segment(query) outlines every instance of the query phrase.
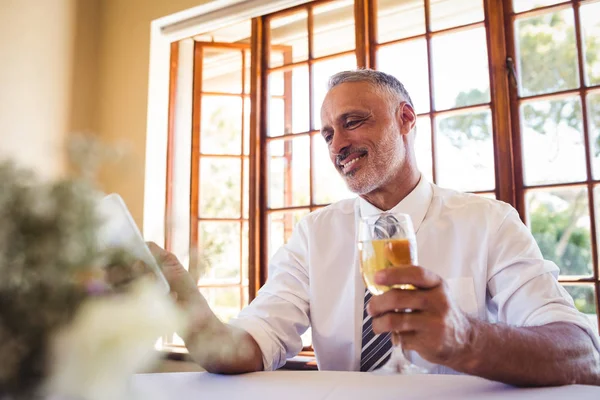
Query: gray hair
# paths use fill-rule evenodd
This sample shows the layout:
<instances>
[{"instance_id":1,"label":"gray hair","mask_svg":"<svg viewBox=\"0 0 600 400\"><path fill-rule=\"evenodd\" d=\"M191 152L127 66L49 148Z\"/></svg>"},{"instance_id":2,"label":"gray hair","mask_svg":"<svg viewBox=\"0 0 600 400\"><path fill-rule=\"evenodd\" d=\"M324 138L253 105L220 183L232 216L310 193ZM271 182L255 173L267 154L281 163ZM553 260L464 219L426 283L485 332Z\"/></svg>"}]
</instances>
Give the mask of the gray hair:
<instances>
[{"instance_id":1,"label":"gray hair","mask_svg":"<svg viewBox=\"0 0 600 400\"><path fill-rule=\"evenodd\" d=\"M367 82L389 93L394 96L406 101L414 108L414 106L409 94L402 83L395 77L380 71L368 69L358 69L356 70L344 71L337 73L330 77L328 84L328 91L340 84L350 82Z\"/></svg>"}]
</instances>

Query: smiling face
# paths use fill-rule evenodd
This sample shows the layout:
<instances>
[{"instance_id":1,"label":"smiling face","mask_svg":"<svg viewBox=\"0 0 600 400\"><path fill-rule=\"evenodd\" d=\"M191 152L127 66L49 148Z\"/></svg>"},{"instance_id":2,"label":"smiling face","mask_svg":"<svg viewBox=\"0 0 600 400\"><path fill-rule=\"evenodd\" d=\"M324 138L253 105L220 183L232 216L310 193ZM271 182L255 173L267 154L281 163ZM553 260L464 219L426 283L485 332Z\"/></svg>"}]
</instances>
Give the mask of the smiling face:
<instances>
[{"instance_id":1,"label":"smiling face","mask_svg":"<svg viewBox=\"0 0 600 400\"><path fill-rule=\"evenodd\" d=\"M415 113L407 102L400 102L392 95L367 82L347 82L334 87L327 93L321 109L322 128L321 132L328 146L330 157L336 168L345 181L350 190L360 195L365 195L392 185L396 177L401 175L407 164L414 161L409 146L409 134L414 126Z\"/></svg>"}]
</instances>

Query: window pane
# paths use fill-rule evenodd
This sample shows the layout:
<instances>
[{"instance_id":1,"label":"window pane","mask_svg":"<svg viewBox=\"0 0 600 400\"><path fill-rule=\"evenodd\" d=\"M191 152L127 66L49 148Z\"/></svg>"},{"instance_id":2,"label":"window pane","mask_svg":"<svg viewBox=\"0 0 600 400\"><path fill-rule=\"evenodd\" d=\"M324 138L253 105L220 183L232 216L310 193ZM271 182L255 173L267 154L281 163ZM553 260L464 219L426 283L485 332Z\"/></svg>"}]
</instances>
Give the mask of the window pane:
<instances>
[{"instance_id":1,"label":"window pane","mask_svg":"<svg viewBox=\"0 0 600 400\"><path fill-rule=\"evenodd\" d=\"M244 180L243 185L244 183L243 192L243 218L248 219L249 217L249 199L250 195L249 190L249 177L250 173L249 166L249 159L245 158L243 161L244 165Z\"/></svg>"},{"instance_id":2,"label":"window pane","mask_svg":"<svg viewBox=\"0 0 600 400\"><path fill-rule=\"evenodd\" d=\"M418 114L430 112L430 108L427 45L426 39L418 39L382 47L377 52L377 69L392 75L399 79L405 86L415 106L415 110ZM410 59L410 63L405 61Z\"/></svg>"},{"instance_id":3,"label":"window pane","mask_svg":"<svg viewBox=\"0 0 600 400\"><path fill-rule=\"evenodd\" d=\"M284 99L279 97L271 96L269 102L268 115L268 119L267 134L272 137L277 136L282 136L286 130L284 114L284 110L285 106Z\"/></svg>"},{"instance_id":4,"label":"window pane","mask_svg":"<svg viewBox=\"0 0 600 400\"><path fill-rule=\"evenodd\" d=\"M239 283L240 279L240 232L241 226L239 222L199 222L199 251L200 285L206 284L227 282L232 283Z\"/></svg>"},{"instance_id":5,"label":"window pane","mask_svg":"<svg viewBox=\"0 0 600 400\"><path fill-rule=\"evenodd\" d=\"M574 18L572 8L558 12L550 13L519 19L515 23L519 83L521 96L527 96L553 92L576 88L579 84L577 61L577 53L574 28Z\"/></svg>"},{"instance_id":6,"label":"window pane","mask_svg":"<svg viewBox=\"0 0 600 400\"><path fill-rule=\"evenodd\" d=\"M564 287L573 298L576 307L580 311L588 316L593 327L598 331L597 306L596 296L594 292L594 286L590 284L582 285L573 285L563 284Z\"/></svg>"},{"instance_id":7,"label":"window pane","mask_svg":"<svg viewBox=\"0 0 600 400\"><path fill-rule=\"evenodd\" d=\"M244 101L244 150L243 148L244 155L249 155L250 141L251 132L250 127L251 105L250 98L245 98Z\"/></svg>"},{"instance_id":8,"label":"window pane","mask_svg":"<svg viewBox=\"0 0 600 400\"><path fill-rule=\"evenodd\" d=\"M249 226L248 222L242 222L242 244L241 248L242 258L242 284L247 286L249 283L248 278L249 280Z\"/></svg>"},{"instance_id":9,"label":"window pane","mask_svg":"<svg viewBox=\"0 0 600 400\"><path fill-rule=\"evenodd\" d=\"M515 12L521 12L550 5L561 3L566 0L513 0L513 8Z\"/></svg>"},{"instance_id":10,"label":"window pane","mask_svg":"<svg viewBox=\"0 0 600 400\"><path fill-rule=\"evenodd\" d=\"M200 183L199 216L203 218L239 218L240 214L241 166L240 159L230 159L202 157L200 161Z\"/></svg>"},{"instance_id":11,"label":"window pane","mask_svg":"<svg viewBox=\"0 0 600 400\"><path fill-rule=\"evenodd\" d=\"M319 130L321 127L321 107L326 94L329 78L336 73L341 71L355 69L356 67L356 57L353 53L352 55L344 56L315 63L313 66L314 94L313 112L314 120L314 130Z\"/></svg>"},{"instance_id":12,"label":"window pane","mask_svg":"<svg viewBox=\"0 0 600 400\"><path fill-rule=\"evenodd\" d=\"M242 120L241 101L241 97L221 96L206 96L202 96L201 107L201 132L200 149L202 154L224 154L239 155L241 150L241 126Z\"/></svg>"},{"instance_id":13,"label":"window pane","mask_svg":"<svg viewBox=\"0 0 600 400\"><path fill-rule=\"evenodd\" d=\"M344 181L330 159L328 147L324 139L320 134L313 135L314 161L314 192L315 198L314 202L317 204L328 204L340 200L357 196L348 189Z\"/></svg>"},{"instance_id":14,"label":"window pane","mask_svg":"<svg viewBox=\"0 0 600 400\"><path fill-rule=\"evenodd\" d=\"M211 309L221 321L227 323L232 318L236 316L239 312L241 303L239 287L219 287L215 288L200 288L200 291L206 299Z\"/></svg>"},{"instance_id":15,"label":"window pane","mask_svg":"<svg viewBox=\"0 0 600 400\"><path fill-rule=\"evenodd\" d=\"M280 17L270 20L271 52L270 66L271 68L308 59L308 42L307 19L307 12L304 10L298 12Z\"/></svg>"},{"instance_id":16,"label":"window pane","mask_svg":"<svg viewBox=\"0 0 600 400\"><path fill-rule=\"evenodd\" d=\"M249 290L247 286L246 285L243 289L242 293L243 297L242 299L243 303L242 304L242 308L246 307L249 303Z\"/></svg>"},{"instance_id":17,"label":"window pane","mask_svg":"<svg viewBox=\"0 0 600 400\"><path fill-rule=\"evenodd\" d=\"M491 112L487 110L474 112L464 112L450 116L437 118L436 123L437 128L436 139L436 166L437 182L440 186L463 191L480 191L493 190L495 186L495 174L492 131Z\"/></svg>"},{"instance_id":18,"label":"window pane","mask_svg":"<svg viewBox=\"0 0 600 400\"><path fill-rule=\"evenodd\" d=\"M484 28L478 28L436 36L432 39L432 47L435 109L439 110L485 103L490 102L490 93L487 50L486 33Z\"/></svg>"},{"instance_id":19,"label":"window pane","mask_svg":"<svg viewBox=\"0 0 600 400\"><path fill-rule=\"evenodd\" d=\"M588 123L589 137L592 142L590 148L592 159L592 164L594 179L600 179L600 92L592 93L587 95L587 107Z\"/></svg>"},{"instance_id":20,"label":"window pane","mask_svg":"<svg viewBox=\"0 0 600 400\"><path fill-rule=\"evenodd\" d=\"M275 252L288 241L296 224L300 221L300 219L310 212L307 210L295 210L297 211L281 212L276 212L269 214L269 259L271 259Z\"/></svg>"},{"instance_id":21,"label":"window pane","mask_svg":"<svg viewBox=\"0 0 600 400\"><path fill-rule=\"evenodd\" d=\"M310 136L302 136L291 139L274 141L268 144L268 151L269 163L267 167L269 174L269 208L275 208L306 205L310 205L310 188L309 184L310 162Z\"/></svg>"},{"instance_id":22,"label":"window pane","mask_svg":"<svg viewBox=\"0 0 600 400\"><path fill-rule=\"evenodd\" d=\"M530 185L581 181L586 179L585 150L582 129L581 104L578 96L573 97L524 103L521 107L521 117L523 148L523 161L525 184Z\"/></svg>"},{"instance_id":23,"label":"window pane","mask_svg":"<svg viewBox=\"0 0 600 400\"><path fill-rule=\"evenodd\" d=\"M430 17L431 30L435 31L482 21L484 20L483 0L431 0L430 5L431 19Z\"/></svg>"},{"instance_id":24,"label":"window pane","mask_svg":"<svg viewBox=\"0 0 600 400\"><path fill-rule=\"evenodd\" d=\"M432 159L431 127L429 116L425 116L417 118L417 126L415 142L415 149L417 164L424 177L431 182L433 182Z\"/></svg>"},{"instance_id":25,"label":"window pane","mask_svg":"<svg viewBox=\"0 0 600 400\"><path fill-rule=\"evenodd\" d=\"M354 0L342 0L328 3L318 6L313 9L313 57L315 58L350 50L355 48Z\"/></svg>"},{"instance_id":26,"label":"window pane","mask_svg":"<svg viewBox=\"0 0 600 400\"><path fill-rule=\"evenodd\" d=\"M583 33L583 43L585 51L586 71L586 84L591 86L600 84L600 3L581 4L580 11L581 22Z\"/></svg>"},{"instance_id":27,"label":"window pane","mask_svg":"<svg viewBox=\"0 0 600 400\"><path fill-rule=\"evenodd\" d=\"M425 21L424 0L377 0L377 39L378 43L383 43L403 38L414 36L425 33Z\"/></svg>"},{"instance_id":28,"label":"window pane","mask_svg":"<svg viewBox=\"0 0 600 400\"><path fill-rule=\"evenodd\" d=\"M204 92L238 93L242 93L242 50L227 50L208 47L203 47L202 90Z\"/></svg>"},{"instance_id":29,"label":"window pane","mask_svg":"<svg viewBox=\"0 0 600 400\"><path fill-rule=\"evenodd\" d=\"M545 259L555 262L560 269L560 275L584 275L588 276L592 274L590 223L588 204L588 195L585 187L538 189L528 191L526 195L526 204L529 226L536 240Z\"/></svg>"},{"instance_id":30,"label":"window pane","mask_svg":"<svg viewBox=\"0 0 600 400\"><path fill-rule=\"evenodd\" d=\"M600 236L599 232L600 224L600 185L596 185L594 188L593 194L594 200L594 205L596 224L596 232L597 232L596 236L597 240L596 245L599 246L600 244Z\"/></svg>"},{"instance_id":31,"label":"window pane","mask_svg":"<svg viewBox=\"0 0 600 400\"><path fill-rule=\"evenodd\" d=\"M250 94L251 88L251 52L250 50L246 50L245 52L244 50L245 60L245 70L244 72L245 76L244 89L244 93L249 94Z\"/></svg>"},{"instance_id":32,"label":"window pane","mask_svg":"<svg viewBox=\"0 0 600 400\"><path fill-rule=\"evenodd\" d=\"M291 71L284 73L284 79L291 79L291 93L285 92L286 101L291 101L291 105L289 107L291 111L291 117L286 110L285 118L291 118L292 128L291 133L297 133L306 132L310 129L309 122L309 108L310 104L309 99L309 78L308 67L299 67Z\"/></svg>"},{"instance_id":33,"label":"window pane","mask_svg":"<svg viewBox=\"0 0 600 400\"><path fill-rule=\"evenodd\" d=\"M309 93L308 66L302 66L283 72L274 72L269 75L269 90L271 98L269 108L269 121L268 132L269 136L280 136L284 134L307 132L309 129Z\"/></svg>"}]
</instances>

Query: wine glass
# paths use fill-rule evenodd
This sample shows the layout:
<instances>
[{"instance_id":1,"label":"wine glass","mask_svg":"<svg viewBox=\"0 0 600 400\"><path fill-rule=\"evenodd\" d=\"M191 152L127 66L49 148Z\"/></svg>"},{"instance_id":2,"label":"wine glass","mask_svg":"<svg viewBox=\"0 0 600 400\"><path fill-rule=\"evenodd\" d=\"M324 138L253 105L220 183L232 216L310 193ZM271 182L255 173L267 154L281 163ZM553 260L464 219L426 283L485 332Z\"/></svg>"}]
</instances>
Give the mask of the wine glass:
<instances>
[{"instance_id":1,"label":"wine glass","mask_svg":"<svg viewBox=\"0 0 600 400\"><path fill-rule=\"evenodd\" d=\"M380 295L391 289L404 290L415 290L415 286L408 284L400 284L389 287L375 284L374 278L377 272L386 268L403 265L418 265L416 237L410 215L390 212L360 218L358 230L358 246L361 271L366 287L373 296ZM392 332L391 338L393 347L389 361L381 369L374 370L378 373L422 374L428 371L411 363L406 357L402 349L399 333ZM394 311L400 313L413 312L409 309Z\"/></svg>"}]
</instances>

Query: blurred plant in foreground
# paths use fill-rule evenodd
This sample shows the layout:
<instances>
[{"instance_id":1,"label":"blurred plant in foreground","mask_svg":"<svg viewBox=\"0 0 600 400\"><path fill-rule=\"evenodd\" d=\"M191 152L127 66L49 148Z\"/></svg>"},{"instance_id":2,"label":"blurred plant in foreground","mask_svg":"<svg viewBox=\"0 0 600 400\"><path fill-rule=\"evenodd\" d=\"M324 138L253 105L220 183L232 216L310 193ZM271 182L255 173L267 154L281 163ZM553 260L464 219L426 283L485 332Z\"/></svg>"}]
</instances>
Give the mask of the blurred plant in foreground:
<instances>
[{"instance_id":1,"label":"blurred plant in foreground","mask_svg":"<svg viewBox=\"0 0 600 400\"><path fill-rule=\"evenodd\" d=\"M114 266L131 266L133 260L124 251L104 250L99 247L96 235L101 222L96 213L96 205L100 195L89 182L90 173L84 173L88 179L65 179L54 182L40 182L31 172L6 162L0 164L0 361L0 399L25 399L43 397L50 394L88 400L125 398L128 379L132 373L146 367L155 358L154 343L163 334L182 329L183 319L172 300L151 280L142 277L117 290L106 281L107 269Z\"/></svg>"}]
</instances>

